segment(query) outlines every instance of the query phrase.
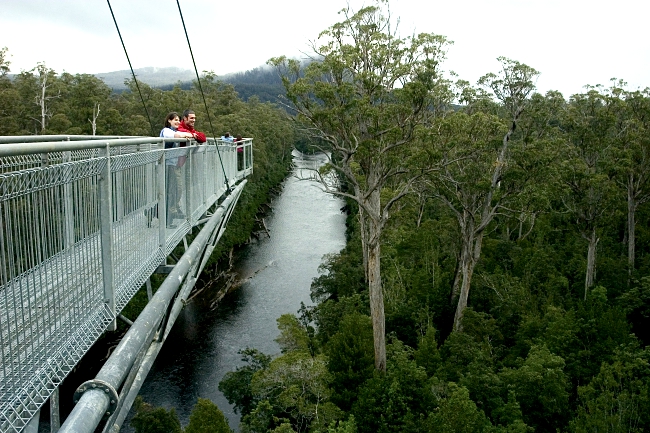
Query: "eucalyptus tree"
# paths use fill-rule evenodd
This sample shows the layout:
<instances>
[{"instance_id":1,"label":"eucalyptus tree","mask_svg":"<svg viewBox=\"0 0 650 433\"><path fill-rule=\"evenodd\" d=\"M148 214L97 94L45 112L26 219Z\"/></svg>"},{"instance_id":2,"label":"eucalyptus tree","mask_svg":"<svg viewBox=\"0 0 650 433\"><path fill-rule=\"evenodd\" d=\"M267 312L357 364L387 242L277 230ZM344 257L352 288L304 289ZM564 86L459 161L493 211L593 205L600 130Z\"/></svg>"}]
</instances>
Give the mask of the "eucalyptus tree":
<instances>
[{"instance_id":1,"label":"eucalyptus tree","mask_svg":"<svg viewBox=\"0 0 650 433\"><path fill-rule=\"evenodd\" d=\"M67 83L66 101L67 109L67 116L79 133L90 133L95 136L99 130L99 134L106 134L104 118L112 106L111 94L112 92L111 88L100 79L90 74L79 74L73 75L65 73L61 75L61 80Z\"/></svg>"},{"instance_id":2,"label":"eucalyptus tree","mask_svg":"<svg viewBox=\"0 0 650 433\"><path fill-rule=\"evenodd\" d=\"M587 241L587 260L585 276L585 300L589 290L594 284L596 272L597 246L616 204L616 186L613 176L612 163L615 149L613 145L612 133L616 118L616 112L609 98L592 86L586 93L572 95L565 113L562 127L566 133L565 160L558 166L559 174L563 187L562 200L565 208L574 220L581 236Z\"/></svg>"},{"instance_id":3,"label":"eucalyptus tree","mask_svg":"<svg viewBox=\"0 0 650 433\"><path fill-rule=\"evenodd\" d=\"M19 96L14 85L8 76L11 63L9 59L8 48L0 48L0 135L8 135L17 133L20 128L16 124L16 111L19 105Z\"/></svg>"},{"instance_id":4,"label":"eucalyptus tree","mask_svg":"<svg viewBox=\"0 0 650 433\"><path fill-rule=\"evenodd\" d=\"M0 48L0 79L4 79L9 72L10 70L10 66L11 62L8 59L8 48L6 47L2 47L4 48Z\"/></svg>"},{"instance_id":5,"label":"eucalyptus tree","mask_svg":"<svg viewBox=\"0 0 650 433\"><path fill-rule=\"evenodd\" d=\"M519 62L501 57L502 71L498 74L487 74L478 82L492 91L498 102L489 101L487 93L468 87L463 88L461 99L466 105L465 109L448 116L435 128L429 128L427 140L432 152L438 154L440 170L431 177L432 194L450 209L459 227L461 242L456 276L452 289L452 303L457 302L454 324L454 330L461 330L463 313L467 305L473 272L481 254L482 244L486 231L497 215L505 210L505 205L514 201L531 180L532 171L520 170L512 156L522 156L521 150L513 148L513 135L525 109L529 104L529 97L534 88L534 81L538 74L536 70ZM517 140L515 145L521 148L524 144L522 140ZM534 141L527 146L535 146Z\"/></svg>"},{"instance_id":6,"label":"eucalyptus tree","mask_svg":"<svg viewBox=\"0 0 650 433\"><path fill-rule=\"evenodd\" d=\"M618 181L626 192L627 208L627 239L628 271L630 279L635 268L636 220L636 211L641 204L650 201L650 87L643 90L629 91L624 90L625 83L620 81L608 90L607 95L611 103L615 108L615 120L614 129L612 134L614 142L616 158L616 168L618 172Z\"/></svg>"},{"instance_id":7,"label":"eucalyptus tree","mask_svg":"<svg viewBox=\"0 0 650 433\"><path fill-rule=\"evenodd\" d=\"M49 68L43 63L39 63L33 70L38 72L37 78L38 92L35 98L35 103L40 109L40 114L39 121L41 129L41 133L47 129L47 123L53 114L51 106L51 100L60 97L60 89L58 93L53 92L57 78L56 73L53 69Z\"/></svg>"},{"instance_id":8,"label":"eucalyptus tree","mask_svg":"<svg viewBox=\"0 0 650 433\"><path fill-rule=\"evenodd\" d=\"M55 71L49 68L43 63L38 63L36 67L28 71L23 71L15 77L14 84L20 98L20 107L21 113L16 117L22 121L21 128L26 132L33 132L37 134L45 133L50 119L56 112L54 106L61 95L60 81ZM31 121L31 124L25 123Z\"/></svg>"},{"instance_id":9,"label":"eucalyptus tree","mask_svg":"<svg viewBox=\"0 0 650 433\"><path fill-rule=\"evenodd\" d=\"M375 5L354 12L348 8L341 11L345 19L322 32L312 46L316 57L304 68L299 61L280 57L272 59L268 62L278 68L291 106L295 111L297 119L318 142L321 150L331 155L329 166L350 188L338 191L322 180L328 192L349 198L358 204L365 273L369 291L374 340L375 368L383 372L386 368L385 325L380 256L381 235L394 204L408 193L414 178L423 173L410 165L416 131L419 126L430 122L449 103L448 88L439 68L449 43L444 36L426 33L403 38L398 35L385 0L378 0Z\"/></svg>"}]
</instances>

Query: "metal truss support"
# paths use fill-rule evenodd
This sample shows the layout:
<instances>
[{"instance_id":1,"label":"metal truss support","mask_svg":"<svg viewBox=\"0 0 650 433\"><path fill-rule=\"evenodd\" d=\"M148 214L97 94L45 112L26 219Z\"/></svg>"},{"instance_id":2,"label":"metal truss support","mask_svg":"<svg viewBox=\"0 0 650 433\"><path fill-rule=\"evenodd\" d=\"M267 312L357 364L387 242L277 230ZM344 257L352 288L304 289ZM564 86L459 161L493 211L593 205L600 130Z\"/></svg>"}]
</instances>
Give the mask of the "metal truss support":
<instances>
[{"instance_id":1,"label":"metal truss support","mask_svg":"<svg viewBox=\"0 0 650 433\"><path fill-rule=\"evenodd\" d=\"M149 279L159 265L169 265L163 268L181 289L170 300L172 305L166 327L161 328L162 318L152 332L166 335L221 235L238 196L230 192L253 171L251 165L237 171L235 148L230 143L210 139L202 146L185 139L172 139L189 143L185 149L165 148L166 139L158 137L70 136L24 136L20 137L0 137L0 170L3 189L0 205L5 210L0 217L0 256L4 257L1 282L0 319L0 433L21 432L49 400L52 431L57 431L57 388L104 331L116 328L117 316L144 284L151 302L155 297ZM179 174L185 182L180 204L185 216L167 224L165 160L182 157L188 157ZM185 255L195 248L187 243L202 227L213 224L213 216L219 218L201 252L195 252L187 271L180 269L173 250ZM126 381L113 389L124 395L136 379L138 368L154 351L144 349L139 358L127 357L133 365ZM252 139L245 139L243 146L248 152L252 147ZM83 395L99 392L90 386ZM216 169L220 162L227 172Z\"/></svg>"},{"instance_id":2,"label":"metal truss support","mask_svg":"<svg viewBox=\"0 0 650 433\"><path fill-rule=\"evenodd\" d=\"M135 398L159 350L159 346L168 334L207 259L205 255L224 228L224 222L228 220L246 181L242 181L220 205L199 233L124 337L118 346L99 372L94 380L87 382L78 389L79 400L61 428L59 432L70 433L93 433L103 419L109 418L103 432L118 431ZM163 336L162 341L158 342L156 337L159 332ZM114 390L121 390L119 395L113 393ZM169 316L165 319L169 310Z\"/></svg>"}]
</instances>

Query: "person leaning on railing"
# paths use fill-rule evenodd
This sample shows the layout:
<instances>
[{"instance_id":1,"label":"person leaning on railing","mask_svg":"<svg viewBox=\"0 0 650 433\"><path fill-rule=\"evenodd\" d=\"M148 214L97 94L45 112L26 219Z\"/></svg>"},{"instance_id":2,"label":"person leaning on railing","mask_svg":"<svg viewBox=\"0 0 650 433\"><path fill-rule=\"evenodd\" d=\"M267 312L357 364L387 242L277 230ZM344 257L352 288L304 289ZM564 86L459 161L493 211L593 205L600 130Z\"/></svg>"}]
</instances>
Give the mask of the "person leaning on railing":
<instances>
[{"instance_id":1,"label":"person leaning on railing","mask_svg":"<svg viewBox=\"0 0 650 433\"><path fill-rule=\"evenodd\" d=\"M192 138L196 140L199 143L205 143L207 140L206 135L202 132L195 130L194 127L196 120L196 115L194 111L188 109L183 112L183 119L180 123L178 127L178 132L188 132L192 134ZM181 146L185 146L182 143Z\"/></svg>"},{"instance_id":2,"label":"person leaning on railing","mask_svg":"<svg viewBox=\"0 0 650 433\"><path fill-rule=\"evenodd\" d=\"M186 216L182 212L179 205L181 194L179 182L180 174L179 157L166 158L165 163L166 167L166 189L167 193L166 197L167 203L167 228L176 228L172 221L175 219L182 219ZM177 112L170 112L165 119L165 126L160 133L160 137L169 138L194 138L194 134L190 132L177 131L181 121ZM165 148L176 148L180 146L180 142L165 142Z\"/></svg>"}]
</instances>

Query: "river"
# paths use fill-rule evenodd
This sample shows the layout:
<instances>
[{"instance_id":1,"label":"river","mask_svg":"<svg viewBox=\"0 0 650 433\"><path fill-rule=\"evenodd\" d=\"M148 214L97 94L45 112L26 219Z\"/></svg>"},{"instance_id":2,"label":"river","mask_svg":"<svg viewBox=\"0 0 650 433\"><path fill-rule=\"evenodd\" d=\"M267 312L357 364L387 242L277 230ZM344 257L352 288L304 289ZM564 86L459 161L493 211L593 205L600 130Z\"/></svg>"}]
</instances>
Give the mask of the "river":
<instances>
[{"instance_id":1,"label":"river","mask_svg":"<svg viewBox=\"0 0 650 433\"><path fill-rule=\"evenodd\" d=\"M175 409L184 427L188 424L191 410L198 397L210 399L219 406L229 421L230 427L238 431L240 417L218 389L218 384L225 374L243 364L237 351L250 346L270 355L280 354L279 346L273 340L279 335L275 321L281 314L298 312L301 302L311 306L310 287L312 279L319 275L318 268L324 255L340 251L345 246L345 216L340 210L344 201L322 191L317 181L299 180L297 176L308 177L310 168L317 168L327 160L324 155L306 156L294 151L295 170L284 182L281 194L271 203L271 212L265 219L270 235L246 247L239 256L235 268L240 277L246 281L241 287L225 296L215 309L210 299L195 298L183 309L140 392L144 400L152 405ZM122 431L133 432L126 419Z\"/></svg>"}]
</instances>

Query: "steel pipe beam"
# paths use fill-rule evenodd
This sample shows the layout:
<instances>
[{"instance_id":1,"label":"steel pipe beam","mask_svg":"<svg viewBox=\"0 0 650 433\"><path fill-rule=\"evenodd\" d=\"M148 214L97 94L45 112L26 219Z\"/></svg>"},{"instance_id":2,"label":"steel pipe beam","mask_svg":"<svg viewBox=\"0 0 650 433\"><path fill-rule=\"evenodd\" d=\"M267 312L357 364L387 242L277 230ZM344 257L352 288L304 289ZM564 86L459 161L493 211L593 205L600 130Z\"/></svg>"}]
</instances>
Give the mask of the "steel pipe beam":
<instances>
[{"instance_id":1,"label":"steel pipe beam","mask_svg":"<svg viewBox=\"0 0 650 433\"><path fill-rule=\"evenodd\" d=\"M219 229L221 221L224 216L224 211L217 211L209 220L197 236L124 337L97 375L95 380L108 384L115 389L119 389L127 377L140 353L148 349L179 287L190 270L197 265L197 261L201 259L204 250L212 236L214 231ZM83 393L79 401L60 429L60 433L92 433L105 415L110 415L107 411L111 403L109 394L92 389ZM232 202L237 199L246 182L244 181L237 186L234 192L225 199L220 208L229 209Z\"/></svg>"}]
</instances>

